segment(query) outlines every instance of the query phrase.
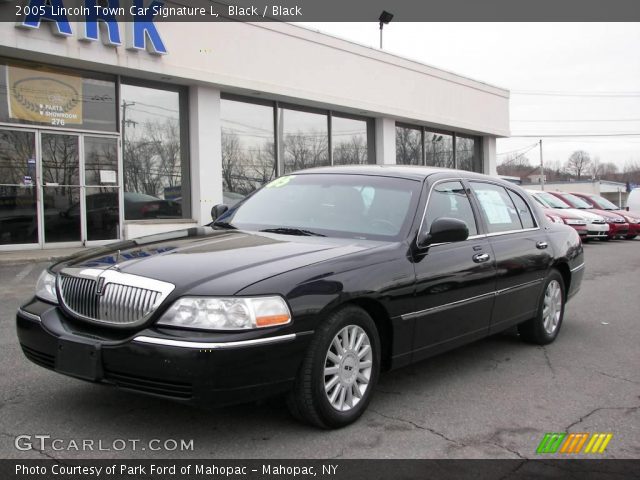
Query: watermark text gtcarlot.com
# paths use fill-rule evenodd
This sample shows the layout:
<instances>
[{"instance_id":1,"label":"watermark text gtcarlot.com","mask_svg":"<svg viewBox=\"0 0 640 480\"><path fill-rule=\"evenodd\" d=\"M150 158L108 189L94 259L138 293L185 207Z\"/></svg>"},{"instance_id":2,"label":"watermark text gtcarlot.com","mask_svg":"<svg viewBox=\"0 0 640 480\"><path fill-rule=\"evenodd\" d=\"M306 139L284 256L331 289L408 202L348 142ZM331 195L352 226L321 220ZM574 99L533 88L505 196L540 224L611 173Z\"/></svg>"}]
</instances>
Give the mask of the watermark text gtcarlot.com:
<instances>
[{"instance_id":1,"label":"watermark text gtcarlot.com","mask_svg":"<svg viewBox=\"0 0 640 480\"><path fill-rule=\"evenodd\" d=\"M24 451L34 450L45 451L104 451L108 452L121 451L194 451L194 439L148 439L150 440L117 438L115 439L67 439L57 438L44 434L23 434L15 437L14 445L17 450Z\"/></svg>"}]
</instances>

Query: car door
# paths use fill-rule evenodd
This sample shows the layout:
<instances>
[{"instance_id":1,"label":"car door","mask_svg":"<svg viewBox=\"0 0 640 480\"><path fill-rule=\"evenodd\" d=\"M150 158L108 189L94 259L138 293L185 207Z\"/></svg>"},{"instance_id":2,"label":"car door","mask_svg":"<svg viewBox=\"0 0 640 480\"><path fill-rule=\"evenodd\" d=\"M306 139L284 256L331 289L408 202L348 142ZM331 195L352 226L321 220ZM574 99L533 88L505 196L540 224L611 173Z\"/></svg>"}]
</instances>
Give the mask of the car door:
<instances>
[{"instance_id":1,"label":"car door","mask_svg":"<svg viewBox=\"0 0 640 480\"><path fill-rule=\"evenodd\" d=\"M528 202L516 191L497 184L483 181L470 181L470 187L479 207L496 264L496 295L490 330L493 333L534 317L543 282L552 262L552 246L547 240L545 230L540 228Z\"/></svg>"},{"instance_id":2,"label":"car door","mask_svg":"<svg viewBox=\"0 0 640 480\"><path fill-rule=\"evenodd\" d=\"M479 225L466 188L460 179L438 181L431 186L420 229L428 232L432 221L442 217L456 218L465 221L469 229L469 238L465 241L433 245L417 251L414 257L416 284L414 303L414 312L406 316L415 320L413 361L417 360L481 337L487 334L490 322L495 286L495 264L488 241L479 229Z\"/></svg>"}]
</instances>

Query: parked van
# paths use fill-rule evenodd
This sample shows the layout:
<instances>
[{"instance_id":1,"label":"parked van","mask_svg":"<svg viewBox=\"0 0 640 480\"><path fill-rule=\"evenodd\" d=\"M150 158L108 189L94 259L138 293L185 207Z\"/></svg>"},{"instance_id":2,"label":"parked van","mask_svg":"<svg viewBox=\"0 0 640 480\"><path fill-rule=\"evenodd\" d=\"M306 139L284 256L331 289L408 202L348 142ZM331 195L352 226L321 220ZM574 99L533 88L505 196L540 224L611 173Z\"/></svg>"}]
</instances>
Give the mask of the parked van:
<instances>
[{"instance_id":1,"label":"parked van","mask_svg":"<svg viewBox=\"0 0 640 480\"><path fill-rule=\"evenodd\" d=\"M636 212L640 211L640 188L634 188L630 193L627 202L627 210L630 211L636 211Z\"/></svg>"}]
</instances>

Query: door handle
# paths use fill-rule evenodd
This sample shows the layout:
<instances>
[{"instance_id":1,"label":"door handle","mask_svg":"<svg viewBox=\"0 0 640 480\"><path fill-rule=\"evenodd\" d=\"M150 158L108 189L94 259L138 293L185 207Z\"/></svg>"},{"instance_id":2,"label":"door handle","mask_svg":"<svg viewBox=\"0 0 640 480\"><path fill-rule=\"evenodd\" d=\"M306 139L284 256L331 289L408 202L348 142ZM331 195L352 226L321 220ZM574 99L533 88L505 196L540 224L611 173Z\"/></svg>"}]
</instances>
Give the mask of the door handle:
<instances>
[{"instance_id":1,"label":"door handle","mask_svg":"<svg viewBox=\"0 0 640 480\"><path fill-rule=\"evenodd\" d=\"M490 255L486 253L481 253L483 254L477 254L472 257L473 261L476 263L483 263L489 260L490 259Z\"/></svg>"},{"instance_id":2,"label":"door handle","mask_svg":"<svg viewBox=\"0 0 640 480\"><path fill-rule=\"evenodd\" d=\"M541 241L536 243L536 248L541 249L546 249L548 247L548 243L543 241Z\"/></svg>"}]
</instances>

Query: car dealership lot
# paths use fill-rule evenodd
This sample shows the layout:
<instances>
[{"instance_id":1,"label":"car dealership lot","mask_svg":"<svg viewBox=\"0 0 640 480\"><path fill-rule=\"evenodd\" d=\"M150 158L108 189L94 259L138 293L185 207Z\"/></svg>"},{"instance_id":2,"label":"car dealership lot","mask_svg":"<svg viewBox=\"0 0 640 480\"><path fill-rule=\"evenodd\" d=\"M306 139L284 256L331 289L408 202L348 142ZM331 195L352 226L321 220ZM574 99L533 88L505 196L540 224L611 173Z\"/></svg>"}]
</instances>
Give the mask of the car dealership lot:
<instances>
[{"instance_id":1,"label":"car dealership lot","mask_svg":"<svg viewBox=\"0 0 640 480\"><path fill-rule=\"evenodd\" d=\"M65 377L29 363L20 351L15 334L14 313L20 303L31 294L37 276L45 264L0 265L0 318L2 374L0 378L0 454L6 458L130 458L192 457L197 458L494 458L535 457L535 449L546 432L613 432L605 457L640 458L640 348L638 272L640 268L640 241L591 242L585 246L586 272L581 291L568 305L562 331L556 342L544 348L523 344L512 335L500 335L382 376L376 395L363 417L353 425L338 431L320 431L294 421L281 403L273 402L206 411ZM71 450L52 450L49 440L44 452L18 450L13 446L16 435L42 435L62 440L55 445ZM154 450L167 440L192 440L193 450ZM93 440L94 450L77 451L72 446L85 440ZM125 450L96 450L121 446L124 440ZM139 440L134 451L131 440Z\"/></svg>"}]
</instances>

